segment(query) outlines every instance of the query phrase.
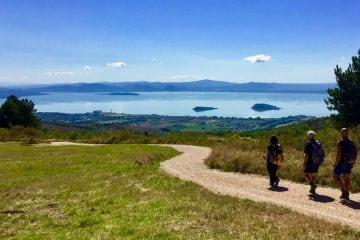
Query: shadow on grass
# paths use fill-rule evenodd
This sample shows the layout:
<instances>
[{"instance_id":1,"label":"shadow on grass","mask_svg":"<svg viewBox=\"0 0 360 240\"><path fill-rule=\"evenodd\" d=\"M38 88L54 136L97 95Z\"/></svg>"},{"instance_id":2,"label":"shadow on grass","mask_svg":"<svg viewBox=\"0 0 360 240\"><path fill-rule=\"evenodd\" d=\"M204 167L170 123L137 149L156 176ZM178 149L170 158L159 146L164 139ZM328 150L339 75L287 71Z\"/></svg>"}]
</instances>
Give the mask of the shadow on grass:
<instances>
[{"instance_id":1,"label":"shadow on grass","mask_svg":"<svg viewBox=\"0 0 360 240\"><path fill-rule=\"evenodd\" d=\"M327 203L335 201L335 199L329 196L316 194L309 194L309 199L316 202Z\"/></svg>"},{"instance_id":2,"label":"shadow on grass","mask_svg":"<svg viewBox=\"0 0 360 240\"><path fill-rule=\"evenodd\" d=\"M283 192L288 191L288 188L287 187L277 186L278 187L274 186L273 187L269 187L268 190L276 192Z\"/></svg>"},{"instance_id":3,"label":"shadow on grass","mask_svg":"<svg viewBox=\"0 0 360 240\"><path fill-rule=\"evenodd\" d=\"M22 210L3 210L5 211L0 211L0 214L6 214L8 215L21 214L26 212Z\"/></svg>"},{"instance_id":4,"label":"shadow on grass","mask_svg":"<svg viewBox=\"0 0 360 240\"><path fill-rule=\"evenodd\" d=\"M341 204L343 204L343 205L356 210L360 210L360 202L355 201L351 200L343 200L342 199Z\"/></svg>"}]
</instances>

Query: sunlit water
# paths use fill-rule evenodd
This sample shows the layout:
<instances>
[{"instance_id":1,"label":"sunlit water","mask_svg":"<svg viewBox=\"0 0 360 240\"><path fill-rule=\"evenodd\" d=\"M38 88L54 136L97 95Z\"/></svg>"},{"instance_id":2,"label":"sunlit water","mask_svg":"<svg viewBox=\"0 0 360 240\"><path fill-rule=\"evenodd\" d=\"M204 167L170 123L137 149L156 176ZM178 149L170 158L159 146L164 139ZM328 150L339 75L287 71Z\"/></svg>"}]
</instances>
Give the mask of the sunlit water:
<instances>
[{"instance_id":1,"label":"sunlit water","mask_svg":"<svg viewBox=\"0 0 360 240\"><path fill-rule=\"evenodd\" d=\"M324 94L292 93L254 93L202 92L140 92L138 96L119 96L103 95L100 93L49 93L49 95L35 96L26 97L34 101L39 112L83 113L98 110L106 112L111 112L133 114L155 114L175 116L181 116L185 115L194 116L213 116L236 117L283 117L293 115L305 115L321 117L330 115L323 100L328 96ZM250 108L256 103L265 103L277 106L282 109L277 111L256 112ZM215 107L219 109L215 110L197 113L192 110L195 106ZM0 99L2 103L5 99Z\"/></svg>"}]
</instances>

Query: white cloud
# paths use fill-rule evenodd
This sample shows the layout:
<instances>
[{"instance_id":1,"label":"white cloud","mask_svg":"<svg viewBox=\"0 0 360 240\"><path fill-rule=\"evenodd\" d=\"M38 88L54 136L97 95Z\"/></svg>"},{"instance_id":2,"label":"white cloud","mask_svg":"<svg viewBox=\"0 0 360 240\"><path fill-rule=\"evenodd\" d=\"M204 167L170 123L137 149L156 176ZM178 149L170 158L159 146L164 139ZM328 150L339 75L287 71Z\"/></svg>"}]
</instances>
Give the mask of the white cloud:
<instances>
[{"instance_id":1,"label":"white cloud","mask_svg":"<svg viewBox=\"0 0 360 240\"><path fill-rule=\"evenodd\" d=\"M117 61L119 62L108 63L105 65L111 68L121 68L127 65L126 64L126 63L121 61Z\"/></svg>"},{"instance_id":2,"label":"white cloud","mask_svg":"<svg viewBox=\"0 0 360 240\"><path fill-rule=\"evenodd\" d=\"M84 71L91 71L92 69L92 67L88 65L85 65L83 68Z\"/></svg>"},{"instance_id":3,"label":"white cloud","mask_svg":"<svg viewBox=\"0 0 360 240\"><path fill-rule=\"evenodd\" d=\"M243 58L243 60L248 61L254 63L258 63L267 62L271 61L272 57L269 55L260 54L258 55L250 56Z\"/></svg>"},{"instance_id":4,"label":"white cloud","mask_svg":"<svg viewBox=\"0 0 360 240\"><path fill-rule=\"evenodd\" d=\"M76 74L73 72L47 72L46 75L56 77L69 76L73 76Z\"/></svg>"}]
</instances>

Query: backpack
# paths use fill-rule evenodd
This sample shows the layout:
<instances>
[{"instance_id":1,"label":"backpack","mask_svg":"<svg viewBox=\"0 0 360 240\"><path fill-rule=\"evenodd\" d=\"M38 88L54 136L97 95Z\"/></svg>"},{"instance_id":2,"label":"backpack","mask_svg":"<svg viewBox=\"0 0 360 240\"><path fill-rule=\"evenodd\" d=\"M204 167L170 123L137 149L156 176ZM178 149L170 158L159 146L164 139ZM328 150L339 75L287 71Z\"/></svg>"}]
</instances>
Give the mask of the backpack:
<instances>
[{"instance_id":1,"label":"backpack","mask_svg":"<svg viewBox=\"0 0 360 240\"><path fill-rule=\"evenodd\" d=\"M274 155L272 163L273 164L280 166L283 165L284 159L282 146L281 148L280 144L277 144L274 149Z\"/></svg>"},{"instance_id":2,"label":"backpack","mask_svg":"<svg viewBox=\"0 0 360 240\"><path fill-rule=\"evenodd\" d=\"M343 160L347 163L354 163L356 162L357 154L357 149L353 141L347 139L342 141L342 150Z\"/></svg>"},{"instance_id":3,"label":"backpack","mask_svg":"<svg viewBox=\"0 0 360 240\"><path fill-rule=\"evenodd\" d=\"M318 141L313 141L311 142L312 148L312 153L311 157L312 162L316 165L320 165L323 164L325 157L324 151L322 147L320 142Z\"/></svg>"}]
</instances>

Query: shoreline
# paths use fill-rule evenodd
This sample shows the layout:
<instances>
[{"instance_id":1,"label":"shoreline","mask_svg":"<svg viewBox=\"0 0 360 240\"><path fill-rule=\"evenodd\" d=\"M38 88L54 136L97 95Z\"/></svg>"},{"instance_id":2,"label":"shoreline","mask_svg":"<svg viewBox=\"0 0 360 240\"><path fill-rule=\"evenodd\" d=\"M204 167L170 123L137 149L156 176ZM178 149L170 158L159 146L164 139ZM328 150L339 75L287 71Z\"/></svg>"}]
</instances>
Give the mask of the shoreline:
<instances>
[{"instance_id":1,"label":"shoreline","mask_svg":"<svg viewBox=\"0 0 360 240\"><path fill-rule=\"evenodd\" d=\"M168 116L152 114L147 115L127 114L120 114L108 112L95 111L91 113L74 114L43 112L36 113L41 119L43 124L51 126L66 127L73 127L81 129L95 130L104 129L123 129L141 132L161 132L163 133L172 132L235 132L272 129L281 126L308 120L316 118L309 116L302 115L277 118L241 118L229 117L185 116Z\"/></svg>"}]
</instances>

